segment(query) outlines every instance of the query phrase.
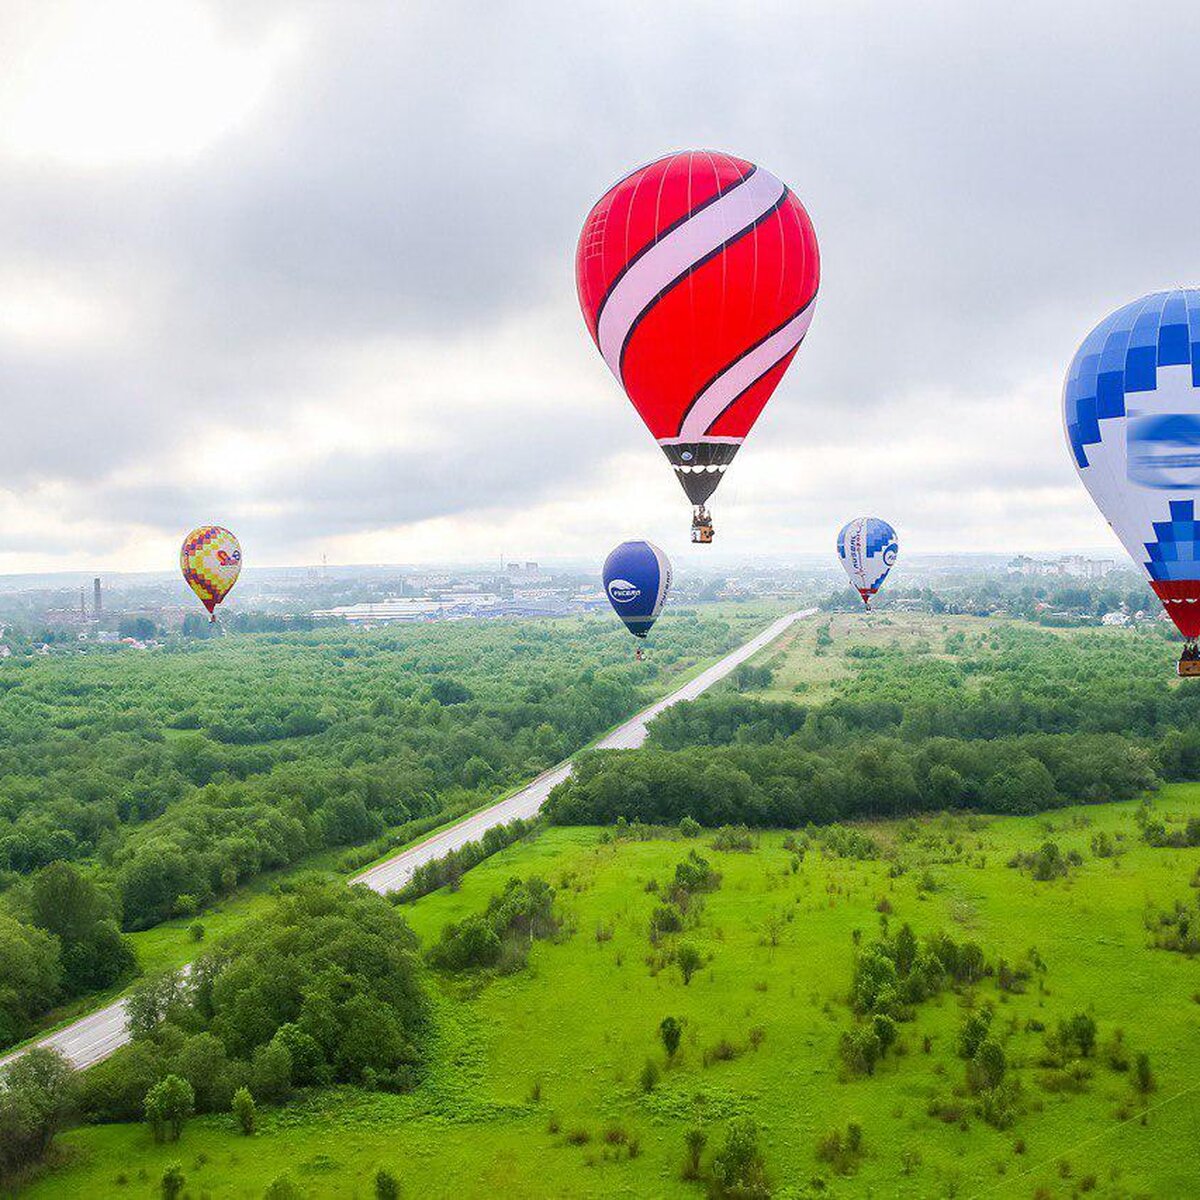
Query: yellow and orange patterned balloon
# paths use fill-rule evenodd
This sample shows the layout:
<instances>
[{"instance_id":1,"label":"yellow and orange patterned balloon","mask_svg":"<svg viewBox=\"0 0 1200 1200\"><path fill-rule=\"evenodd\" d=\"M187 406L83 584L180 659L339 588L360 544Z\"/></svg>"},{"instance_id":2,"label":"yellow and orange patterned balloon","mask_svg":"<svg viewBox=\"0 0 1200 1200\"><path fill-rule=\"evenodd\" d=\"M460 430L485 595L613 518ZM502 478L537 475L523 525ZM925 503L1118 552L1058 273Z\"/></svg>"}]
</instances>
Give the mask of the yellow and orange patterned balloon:
<instances>
[{"instance_id":1,"label":"yellow and orange patterned balloon","mask_svg":"<svg viewBox=\"0 0 1200 1200\"><path fill-rule=\"evenodd\" d=\"M214 608L223 600L238 578L242 563L242 552L237 538L229 530L216 526L202 526L190 532L184 540L180 556L182 573L186 581L216 621Z\"/></svg>"}]
</instances>

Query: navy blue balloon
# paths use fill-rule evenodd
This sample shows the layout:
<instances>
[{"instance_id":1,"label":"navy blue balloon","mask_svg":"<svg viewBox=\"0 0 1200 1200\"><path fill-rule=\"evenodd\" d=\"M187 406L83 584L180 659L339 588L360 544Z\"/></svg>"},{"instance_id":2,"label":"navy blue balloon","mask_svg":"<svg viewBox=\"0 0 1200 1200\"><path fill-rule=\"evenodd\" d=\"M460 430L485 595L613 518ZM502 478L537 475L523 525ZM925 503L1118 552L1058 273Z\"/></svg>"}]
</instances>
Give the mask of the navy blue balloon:
<instances>
[{"instance_id":1,"label":"navy blue balloon","mask_svg":"<svg viewBox=\"0 0 1200 1200\"><path fill-rule=\"evenodd\" d=\"M671 581L671 567L666 555L660 548L646 541L628 541L620 544L608 555L603 568L603 580L606 594L614 610L635 637L645 638L662 610Z\"/></svg>"}]
</instances>

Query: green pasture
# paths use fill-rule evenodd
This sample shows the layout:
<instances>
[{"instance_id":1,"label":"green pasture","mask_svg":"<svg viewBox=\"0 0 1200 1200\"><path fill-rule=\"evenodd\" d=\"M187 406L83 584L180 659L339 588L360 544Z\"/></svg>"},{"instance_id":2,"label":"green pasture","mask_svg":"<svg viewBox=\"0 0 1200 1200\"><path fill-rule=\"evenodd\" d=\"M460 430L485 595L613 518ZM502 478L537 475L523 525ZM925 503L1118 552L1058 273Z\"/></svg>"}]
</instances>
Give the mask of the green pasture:
<instances>
[{"instance_id":1,"label":"green pasture","mask_svg":"<svg viewBox=\"0 0 1200 1200\"><path fill-rule=\"evenodd\" d=\"M259 1197L284 1172L306 1197L371 1197L377 1167L393 1170L408 1197L701 1197L703 1186L681 1180L685 1131L702 1127L711 1154L735 1114L756 1119L776 1196L901 1197L1193 1196L1200 1194L1200 967L1185 956L1146 947L1145 905L1192 898L1200 849L1151 849L1139 841L1134 804L1112 804L1019 818L933 817L867 826L891 857L856 862L810 848L795 872L781 832L763 833L752 852L716 852L707 833L699 839L616 840L599 829L553 829L503 852L466 876L459 892L431 894L406 911L426 944L451 920L480 910L511 876L543 875L557 890L562 936L533 946L527 968L507 977L434 978L435 1030L427 1081L407 1096L338 1089L314 1093L264 1117L258 1134L244 1139L228 1117L194 1119L177 1145L155 1146L144 1127L78 1128L59 1138L58 1166L28 1188L30 1197L154 1196L165 1165L180 1161L192 1197ZM854 1019L847 1004L855 929L870 941L889 907L889 923L978 941L990 962L1019 959L1034 947L1046 964L1045 982L1017 995L1001 992L993 981L926 1002L901 1029L901 1047L868 1079L842 1080L836 1043ZM988 1002L1024 1099L1014 1126L998 1131L971 1113L955 1124L927 1114L931 1098L951 1098L965 1079L954 1039L968 1009ZM1080 1010L1095 1016L1101 1044L1120 1026L1131 1051L1149 1053L1157 1088L1142 1100L1128 1077L1096 1058L1082 1093L1046 1091L1037 1062L1046 1028ZM664 886L692 847L708 857L724 878L683 930L655 948L648 939L653 880ZM1049 836L1084 859L1066 878L1043 883L1006 864L1015 851L1036 849ZM815 1155L818 1137L853 1120L862 1125L866 1154L854 1174L841 1177ZM1200 785L1174 785L1159 792L1153 805L1164 820L1200 814ZM669 953L681 939L695 943L707 961L686 987ZM656 1031L667 1014L684 1021L682 1048L669 1064ZM1100 831L1125 835L1114 858L1093 855L1090 840ZM646 1092L641 1079L648 1058L659 1068L658 1084ZM728 1061L704 1061L724 1038L734 1050Z\"/></svg>"}]
</instances>

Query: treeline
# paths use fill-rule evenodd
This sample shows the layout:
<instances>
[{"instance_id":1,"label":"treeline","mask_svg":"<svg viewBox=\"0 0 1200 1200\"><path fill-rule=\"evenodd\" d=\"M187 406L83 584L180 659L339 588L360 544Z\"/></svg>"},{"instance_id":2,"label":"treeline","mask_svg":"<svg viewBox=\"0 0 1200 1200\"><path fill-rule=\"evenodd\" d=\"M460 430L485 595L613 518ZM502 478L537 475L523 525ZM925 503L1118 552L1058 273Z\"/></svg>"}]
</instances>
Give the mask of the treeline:
<instances>
[{"instance_id":1,"label":"treeline","mask_svg":"<svg viewBox=\"0 0 1200 1200\"><path fill-rule=\"evenodd\" d=\"M682 618L667 625L653 664L635 664L608 622L445 624L376 633L329 630L306 634L257 635L140 656L4 664L0 672L0 738L7 749L0 767L0 890L54 860L96 860L107 866L137 850L138 835L171 831L160 819L187 798L194 807L225 810L212 831L241 826L248 840L265 839L271 863L288 854L299 835L313 847L357 843L386 827L439 808L446 792L488 792L531 775L567 755L637 706L643 685L676 665L721 652L741 635L722 620ZM125 918L134 927L162 915L127 903ZM268 809L286 818L280 827L262 827ZM187 831L190 846L206 831L192 826Z\"/></svg>"},{"instance_id":2,"label":"treeline","mask_svg":"<svg viewBox=\"0 0 1200 1200\"><path fill-rule=\"evenodd\" d=\"M40 1161L58 1130L70 1121L148 1121L157 1140L175 1140L193 1113L232 1112L244 1133L253 1132L257 1106L286 1104L295 1089L341 1082L382 1090L409 1090L421 1077L430 1018L414 936L405 921L384 899L365 889L306 882L276 900L271 910L198 960L188 976L176 971L143 982L126 1003L132 1041L89 1070L77 1076L55 1051L31 1050L0 1077L0 1182Z\"/></svg>"},{"instance_id":3,"label":"treeline","mask_svg":"<svg viewBox=\"0 0 1200 1200\"><path fill-rule=\"evenodd\" d=\"M553 791L545 812L558 824L606 824L621 818L652 824L675 824L687 815L707 826L739 824L761 827L791 827L845 820L964 808L1023 815L1063 804L1132 798L1158 781L1151 753L1115 735L1037 735L972 742L939 737L918 745L880 736L855 745L811 751L793 743L721 746L666 752L654 747L633 752L595 752L578 763L574 775Z\"/></svg>"},{"instance_id":4,"label":"treeline","mask_svg":"<svg viewBox=\"0 0 1200 1200\"><path fill-rule=\"evenodd\" d=\"M519 819L487 829L479 840L469 842L445 855L417 866L406 885L390 895L393 903L409 903L442 887L456 888L463 874L498 852L527 836L537 827L536 819Z\"/></svg>"},{"instance_id":5,"label":"treeline","mask_svg":"<svg viewBox=\"0 0 1200 1200\"><path fill-rule=\"evenodd\" d=\"M136 959L129 941L119 931L119 911L113 897L71 864L60 862L47 867L15 888L9 899L10 916L0 912L0 1046L18 1041L29 1033L37 1016L56 1004L132 977L136 970Z\"/></svg>"},{"instance_id":6,"label":"treeline","mask_svg":"<svg viewBox=\"0 0 1200 1200\"><path fill-rule=\"evenodd\" d=\"M20 969L4 971L0 1046L10 1043L52 1005L87 988L85 967L69 968L18 900L22 887L52 863L77 862L106 899L111 941L89 986L101 987L128 972L117 930L142 930L170 917L189 915L261 873L294 864L315 851L382 841L392 830L467 810L560 760L638 707L658 675L724 650L749 634L722 619L685 617L666 623L652 663L634 664L623 632L606 621L448 623L374 632L340 629L230 637L138 655L0 663L0 966L11 957Z\"/></svg>"},{"instance_id":7,"label":"treeline","mask_svg":"<svg viewBox=\"0 0 1200 1200\"><path fill-rule=\"evenodd\" d=\"M972 635L949 633L938 656L930 644L867 660L842 653L855 674L838 684L838 696L819 704L759 699L726 691L669 709L651 725L649 743L640 751L589 755L549 799L548 814L559 823L606 823L619 819L671 825L688 815L706 825L796 826L931 810L970 808L1000 813L1030 813L1058 805L1132 798L1160 781L1200 778L1200 690L1171 686L1155 639L1094 634L1066 637L1021 627L994 625Z\"/></svg>"},{"instance_id":8,"label":"treeline","mask_svg":"<svg viewBox=\"0 0 1200 1200\"><path fill-rule=\"evenodd\" d=\"M148 1092L172 1074L187 1083L197 1112L229 1111L237 1090L247 1088L257 1103L285 1103L295 1087L344 1082L391 1090L408 1090L420 1079L429 1009L421 980L416 939L403 918L382 898L362 888L306 883L279 899L268 912L196 962L188 977L175 972L143 983L131 996L127 1007L133 1041L83 1075L79 1104L85 1118L98 1121L141 1120Z\"/></svg>"}]
</instances>

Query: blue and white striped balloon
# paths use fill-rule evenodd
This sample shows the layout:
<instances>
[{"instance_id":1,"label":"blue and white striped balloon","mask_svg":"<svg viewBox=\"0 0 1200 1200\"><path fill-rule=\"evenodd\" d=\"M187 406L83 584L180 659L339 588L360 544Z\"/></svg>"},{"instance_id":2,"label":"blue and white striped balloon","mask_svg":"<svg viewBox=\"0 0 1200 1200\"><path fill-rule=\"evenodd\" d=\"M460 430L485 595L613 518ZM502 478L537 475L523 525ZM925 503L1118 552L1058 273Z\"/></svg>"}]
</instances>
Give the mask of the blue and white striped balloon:
<instances>
[{"instance_id":1,"label":"blue and white striped balloon","mask_svg":"<svg viewBox=\"0 0 1200 1200\"><path fill-rule=\"evenodd\" d=\"M896 560L898 552L898 538L890 523L874 517L860 517L850 521L839 532L837 543L839 557L852 585L857 589L868 608L870 599L884 582Z\"/></svg>"}]
</instances>

